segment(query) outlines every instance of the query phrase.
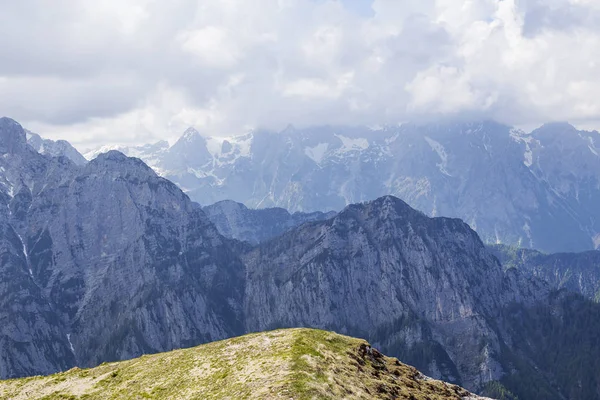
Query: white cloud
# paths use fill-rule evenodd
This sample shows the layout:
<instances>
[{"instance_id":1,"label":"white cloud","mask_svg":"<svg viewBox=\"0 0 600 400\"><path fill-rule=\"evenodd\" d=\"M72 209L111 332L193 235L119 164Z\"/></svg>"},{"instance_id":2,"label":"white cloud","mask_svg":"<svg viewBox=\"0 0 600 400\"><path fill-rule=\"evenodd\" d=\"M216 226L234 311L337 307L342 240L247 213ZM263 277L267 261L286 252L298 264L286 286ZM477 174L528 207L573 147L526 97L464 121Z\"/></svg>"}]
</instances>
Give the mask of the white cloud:
<instances>
[{"instance_id":1,"label":"white cloud","mask_svg":"<svg viewBox=\"0 0 600 400\"><path fill-rule=\"evenodd\" d=\"M327 99L335 99L341 97L344 93L344 91L350 87L353 79L353 73L349 72L338 77L337 81L330 82L326 80L310 79L300 79L287 83L283 89L283 96L296 96L301 98L310 99L318 98Z\"/></svg>"},{"instance_id":2,"label":"white cloud","mask_svg":"<svg viewBox=\"0 0 600 400\"><path fill-rule=\"evenodd\" d=\"M517 125L534 124L556 119L582 123L600 120L600 54L600 6L593 0L372 0L372 15L345 9L343 2L335 0L175 0L163 3L154 0L54 1L51 8L44 0L23 0L4 4L0 18L3 34L0 38L0 114L11 116L44 135L67 138L82 147L103 142L142 142L174 136L191 124L210 134L233 134L258 125L276 129L291 123L298 126L313 124L382 124L421 118L457 115L491 118Z\"/></svg>"},{"instance_id":3,"label":"white cloud","mask_svg":"<svg viewBox=\"0 0 600 400\"><path fill-rule=\"evenodd\" d=\"M497 94L480 92L470 84L471 79L468 75L454 67L437 66L425 71L419 72L413 81L407 84L406 88L412 97L408 105L408 111L425 114L438 114L445 115L475 110L480 111L485 111L494 104Z\"/></svg>"},{"instance_id":4,"label":"white cloud","mask_svg":"<svg viewBox=\"0 0 600 400\"><path fill-rule=\"evenodd\" d=\"M240 50L230 37L230 34L222 27L209 26L203 28L182 33L179 37L183 50L192 54L198 58L201 66L217 68L225 68L234 66L238 61L240 57Z\"/></svg>"}]
</instances>

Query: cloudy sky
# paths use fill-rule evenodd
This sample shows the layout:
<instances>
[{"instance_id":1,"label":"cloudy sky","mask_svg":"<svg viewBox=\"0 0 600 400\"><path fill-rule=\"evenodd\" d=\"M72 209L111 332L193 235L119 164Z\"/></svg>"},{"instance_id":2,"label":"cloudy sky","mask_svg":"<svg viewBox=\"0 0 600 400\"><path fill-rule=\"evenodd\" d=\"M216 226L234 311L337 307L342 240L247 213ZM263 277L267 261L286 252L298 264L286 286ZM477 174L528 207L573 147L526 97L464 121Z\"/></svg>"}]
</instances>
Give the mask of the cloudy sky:
<instances>
[{"instance_id":1,"label":"cloudy sky","mask_svg":"<svg viewBox=\"0 0 600 400\"><path fill-rule=\"evenodd\" d=\"M232 135L257 127L279 129L290 123L299 126L318 124L359 124L376 125L442 118L490 118L524 127L552 120L568 120L581 126L596 124L600 117L600 0L105 0L18 0L0 0L0 113L47 137L69 139L81 149L103 143L138 143L177 136L190 124L208 135Z\"/></svg>"}]
</instances>

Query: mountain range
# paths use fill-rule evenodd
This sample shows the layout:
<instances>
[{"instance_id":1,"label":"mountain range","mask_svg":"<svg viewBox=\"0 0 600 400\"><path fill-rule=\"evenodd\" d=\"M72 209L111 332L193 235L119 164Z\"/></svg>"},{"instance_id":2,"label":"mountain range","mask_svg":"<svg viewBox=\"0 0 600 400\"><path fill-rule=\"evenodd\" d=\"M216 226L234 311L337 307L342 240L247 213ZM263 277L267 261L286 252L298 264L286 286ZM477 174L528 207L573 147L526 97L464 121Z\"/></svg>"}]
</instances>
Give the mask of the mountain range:
<instances>
[{"instance_id":1,"label":"mountain range","mask_svg":"<svg viewBox=\"0 0 600 400\"><path fill-rule=\"evenodd\" d=\"M158 175L142 161L111 150L80 166L67 157L40 153L27 143L27 132L13 120L1 118L0 127L0 226L4 233L0 238L0 377L5 378L49 373L186 347L256 331L293 327L322 328L364 338L375 346L431 376L496 398L557 399L600 398L598 329L600 321L600 306L581 295L563 290L529 268L504 266L468 224L456 218L430 217L392 195L345 207L335 214L291 214L280 209L250 210L230 202L203 209L176 185ZM245 242L223 236L226 232L250 238ZM249 222L260 227L239 230Z\"/></svg>"},{"instance_id":2,"label":"mountain range","mask_svg":"<svg viewBox=\"0 0 600 400\"><path fill-rule=\"evenodd\" d=\"M349 204L370 200L386 195L395 195L430 216L444 216L461 218L477 231L485 242L533 248L548 252L583 251L600 247L600 209L600 135L596 132L579 131L567 123L546 124L530 133L491 121L474 123L410 124L375 129L363 127L321 127L296 129L291 126L281 132L257 131L234 137L204 137L191 127L171 146L164 141L137 147L115 147L124 154L141 158L160 175L176 183L195 201L207 205L223 200L234 200L252 208L283 207L291 212L338 211ZM90 160L111 146L85 153Z\"/></svg>"}]
</instances>

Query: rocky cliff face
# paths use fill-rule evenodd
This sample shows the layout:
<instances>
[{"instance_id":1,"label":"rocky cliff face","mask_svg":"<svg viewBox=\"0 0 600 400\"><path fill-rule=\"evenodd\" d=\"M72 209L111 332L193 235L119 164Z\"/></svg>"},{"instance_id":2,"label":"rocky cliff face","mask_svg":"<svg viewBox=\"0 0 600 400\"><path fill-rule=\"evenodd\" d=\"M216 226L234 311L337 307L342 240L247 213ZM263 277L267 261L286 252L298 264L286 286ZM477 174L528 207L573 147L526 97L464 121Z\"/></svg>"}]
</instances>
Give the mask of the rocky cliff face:
<instances>
[{"instance_id":1,"label":"rocky cliff face","mask_svg":"<svg viewBox=\"0 0 600 400\"><path fill-rule=\"evenodd\" d=\"M225 200L203 208L208 217L215 225L220 233L226 237L247 242L254 245L276 237L293 228L307 222L324 220L334 216L335 212L324 213L320 212L307 213L297 212L290 214L287 210L280 208L250 209L241 203Z\"/></svg>"},{"instance_id":2,"label":"rocky cliff face","mask_svg":"<svg viewBox=\"0 0 600 400\"><path fill-rule=\"evenodd\" d=\"M48 373L74 365L75 359L69 347L63 323L56 317L53 306L44 296L43 289L37 285L33 275L33 266L27 250L27 240L22 233L23 221L26 217L27 211L26 205L31 201L30 191L23 188L32 184L43 168L43 158L26 145L25 133L17 122L4 118L0 118L0 185L2 189L0 193L0 258L0 336L0 377L20 376L33 373Z\"/></svg>"},{"instance_id":3,"label":"rocky cliff face","mask_svg":"<svg viewBox=\"0 0 600 400\"><path fill-rule=\"evenodd\" d=\"M159 177L139 160L126 157L119 152L110 152L81 167L64 158L47 157L39 154L26 144L24 130L12 120L2 119L0 123L1 144L2 198L7 205L3 218L7 262L1 266L9 272L1 276L1 298L17 307L26 307L29 302L35 305L25 326L19 317L9 318L19 329L10 329L6 337L35 349L3 353L3 377L44 373L71 365L90 366L106 360L129 358L137 355L191 345L230 336L242 332L243 265L201 210L171 182ZM45 355L46 362L36 362L34 350ZM16 295L24 297L23 301L14 300Z\"/></svg>"},{"instance_id":4,"label":"rocky cliff face","mask_svg":"<svg viewBox=\"0 0 600 400\"><path fill-rule=\"evenodd\" d=\"M526 284L517 273L503 271L496 258L490 255L476 233L460 220L441 218L430 219L398 199L389 196L361 205L348 206L331 220L306 224L256 248L245 256L248 271L245 304L247 329L251 331L291 326L317 326L365 337L420 368L430 375L476 388L489 381L499 379L505 372L500 365L501 342L496 328L489 320L503 307L514 300L528 305L545 296L546 290L543 285Z\"/></svg>"},{"instance_id":5,"label":"rocky cliff face","mask_svg":"<svg viewBox=\"0 0 600 400\"><path fill-rule=\"evenodd\" d=\"M243 136L227 138L205 138L190 128L173 147L155 145L121 150L131 155L138 155L162 175L176 183L193 199L205 205L226 199L242 202L250 208L284 207L292 212L340 210L348 204L371 200L384 195L395 195L430 216L440 215L461 218L477 231L485 242L517 245L551 252L590 250L600 245L597 204L600 199L600 153L597 144L600 140L598 133L578 131L568 124L548 124L530 134L504 125L488 121L475 123L415 125L411 124L374 130L362 127L322 127L297 130L291 127L279 133L257 131Z\"/></svg>"},{"instance_id":6,"label":"rocky cliff face","mask_svg":"<svg viewBox=\"0 0 600 400\"><path fill-rule=\"evenodd\" d=\"M64 333L64 326L55 316L53 308L48 302L32 277L31 266L22 239L12 226L8 223L10 211L7 196L1 196L0 207L0 317L2 323L0 327L0 377L22 376L33 373L49 373L75 365L75 359L69 347L67 338Z\"/></svg>"}]
</instances>

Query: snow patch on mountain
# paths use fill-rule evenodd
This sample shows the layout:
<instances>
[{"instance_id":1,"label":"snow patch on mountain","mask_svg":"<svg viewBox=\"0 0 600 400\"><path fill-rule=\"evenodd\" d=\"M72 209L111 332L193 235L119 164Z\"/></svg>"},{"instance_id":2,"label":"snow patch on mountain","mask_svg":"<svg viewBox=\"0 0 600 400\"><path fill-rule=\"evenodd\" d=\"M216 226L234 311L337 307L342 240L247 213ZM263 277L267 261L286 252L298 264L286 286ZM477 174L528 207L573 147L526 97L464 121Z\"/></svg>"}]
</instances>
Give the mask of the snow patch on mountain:
<instances>
[{"instance_id":1,"label":"snow patch on mountain","mask_svg":"<svg viewBox=\"0 0 600 400\"><path fill-rule=\"evenodd\" d=\"M214 166L216 167L229 164L233 164L241 157L251 158L251 149L253 140L253 136L251 133L246 135L226 137L206 137L206 148L214 160Z\"/></svg>"},{"instance_id":2,"label":"snow patch on mountain","mask_svg":"<svg viewBox=\"0 0 600 400\"><path fill-rule=\"evenodd\" d=\"M443 145L436 141L426 136L425 135L425 139L432 149L436 152L440 159L441 163L436 164L441 172L445 175L452 176L447 170L448 162L448 156L446 151Z\"/></svg>"},{"instance_id":3,"label":"snow patch on mountain","mask_svg":"<svg viewBox=\"0 0 600 400\"><path fill-rule=\"evenodd\" d=\"M5 173L5 169L4 167L0 167L0 182L4 187L6 194L11 198L15 197L14 196L14 185L10 181L6 175Z\"/></svg>"},{"instance_id":4,"label":"snow patch on mountain","mask_svg":"<svg viewBox=\"0 0 600 400\"><path fill-rule=\"evenodd\" d=\"M529 221L526 221L524 225L523 226L523 231L524 231L527 238L527 243L525 244L524 245L528 247L533 247L533 240L531 231L531 227Z\"/></svg>"},{"instance_id":5,"label":"snow patch on mountain","mask_svg":"<svg viewBox=\"0 0 600 400\"><path fill-rule=\"evenodd\" d=\"M594 140L590 135L587 139L589 143L588 146L588 147L593 154L597 156L599 156L599 154L598 152L600 149L596 148Z\"/></svg>"},{"instance_id":6,"label":"snow patch on mountain","mask_svg":"<svg viewBox=\"0 0 600 400\"><path fill-rule=\"evenodd\" d=\"M335 134L334 136L339 139L342 143L342 147L336 150L336 153L339 155L354 151L360 151L365 150L369 148L369 143L367 139L363 138L349 138L341 135Z\"/></svg>"},{"instance_id":7,"label":"snow patch on mountain","mask_svg":"<svg viewBox=\"0 0 600 400\"><path fill-rule=\"evenodd\" d=\"M219 137L209 137L207 138L206 139L206 146L209 152L212 156L212 157L216 159L220 159L222 155L222 151L223 145L225 138Z\"/></svg>"},{"instance_id":8,"label":"snow patch on mountain","mask_svg":"<svg viewBox=\"0 0 600 400\"><path fill-rule=\"evenodd\" d=\"M320 164L324 158L330 144L326 143L320 143L315 146L305 148L305 152L304 150L305 155L312 159L315 163Z\"/></svg>"},{"instance_id":9,"label":"snow patch on mountain","mask_svg":"<svg viewBox=\"0 0 600 400\"><path fill-rule=\"evenodd\" d=\"M399 136L399 134L396 134L391 137L386 137L384 140L385 144L388 145L392 144L392 143L396 142Z\"/></svg>"},{"instance_id":10,"label":"snow patch on mountain","mask_svg":"<svg viewBox=\"0 0 600 400\"><path fill-rule=\"evenodd\" d=\"M528 135L524 132L518 129L510 129L510 136L515 142L519 143L523 143L525 146L525 151L523 155L523 162L525 166L530 167L533 165L533 154L531 146L535 139L530 135Z\"/></svg>"},{"instance_id":11,"label":"snow patch on mountain","mask_svg":"<svg viewBox=\"0 0 600 400\"><path fill-rule=\"evenodd\" d=\"M27 264L28 272L31 278L33 278L33 272L31 266L25 240L23 238L19 233L15 231L15 232L19 239L21 243L22 247L22 252Z\"/></svg>"},{"instance_id":12,"label":"snow patch on mountain","mask_svg":"<svg viewBox=\"0 0 600 400\"><path fill-rule=\"evenodd\" d=\"M69 332L66 336L71 352L75 355L75 350L72 343L71 339L71 335Z\"/></svg>"},{"instance_id":13,"label":"snow patch on mountain","mask_svg":"<svg viewBox=\"0 0 600 400\"><path fill-rule=\"evenodd\" d=\"M251 157L251 150L254 137L252 133L248 133L248 134L240 136L235 136L228 139L228 140L237 151L239 157Z\"/></svg>"}]
</instances>

